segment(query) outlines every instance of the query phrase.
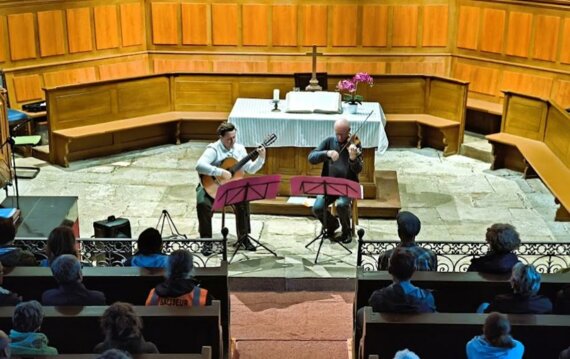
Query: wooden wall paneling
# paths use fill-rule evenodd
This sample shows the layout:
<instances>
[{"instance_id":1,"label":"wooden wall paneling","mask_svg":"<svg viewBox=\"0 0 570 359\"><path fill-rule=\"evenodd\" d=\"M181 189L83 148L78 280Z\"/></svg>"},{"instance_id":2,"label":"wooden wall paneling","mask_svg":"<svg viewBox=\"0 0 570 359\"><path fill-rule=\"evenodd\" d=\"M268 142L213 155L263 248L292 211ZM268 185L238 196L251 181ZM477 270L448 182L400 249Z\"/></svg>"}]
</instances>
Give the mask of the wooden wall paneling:
<instances>
[{"instance_id":1,"label":"wooden wall paneling","mask_svg":"<svg viewBox=\"0 0 570 359\"><path fill-rule=\"evenodd\" d=\"M383 47L387 46L387 32L389 24L388 21L388 6L384 5L363 5L362 17L362 46L372 46Z\"/></svg>"},{"instance_id":2,"label":"wooden wall paneling","mask_svg":"<svg viewBox=\"0 0 570 359\"><path fill-rule=\"evenodd\" d=\"M41 80L40 75L34 74L35 75L17 76L13 77L13 85L14 87L16 100L19 102L23 102L42 99L44 95L42 88Z\"/></svg>"},{"instance_id":3,"label":"wooden wall paneling","mask_svg":"<svg viewBox=\"0 0 570 359\"><path fill-rule=\"evenodd\" d=\"M484 8L482 16L481 41L481 51L497 53L501 53L503 49L506 15L506 11L502 9Z\"/></svg>"},{"instance_id":4,"label":"wooden wall paneling","mask_svg":"<svg viewBox=\"0 0 570 359\"><path fill-rule=\"evenodd\" d=\"M297 72L312 72L312 64L310 59L293 61L287 60L269 60L269 68L271 73L287 74L291 74ZM322 60L317 62L317 71L326 71Z\"/></svg>"},{"instance_id":5,"label":"wooden wall paneling","mask_svg":"<svg viewBox=\"0 0 570 359\"><path fill-rule=\"evenodd\" d=\"M553 93L551 97L558 105L564 108L570 108L570 81L564 80L557 80L554 84L553 89Z\"/></svg>"},{"instance_id":6,"label":"wooden wall paneling","mask_svg":"<svg viewBox=\"0 0 570 359\"><path fill-rule=\"evenodd\" d=\"M561 109L551 105L549 108L545 131L544 141L551 150L568 166L570 163L570 141L567 140L570 135L570 119L567 113Z\"/></svg>"},{"instance_id":7,"label":"wooden wall paneling","mask_svg":"<svg viewBox=\"0 0 570 359\"><path fill-rule=\"evenodd\" d=\"M521 57L528 57L530 44L532 25L532 21L533 15L530 13L511 11L509 14L509 18L507 32L507 37L505 53L509 55Z\"/></svg>"},{"instance_id":8,"label":"wooden wall paneling","mask_svg":"<svg viewBox=\"0 0 570 359\"><path fill-rule=\"evenodd\" d=\"M548 98L550 95L553 83L552 78L544 77L521 72L503 71L501 86L498 90L509 90L544 98Z\"/></svg>"},{"instance_id":9,"label":"wooden wall paneling","mask_svg":"<svg viewBox=\"0 0 570 359\"><path fill-rule=\"evenodd\" d=\"M475 50L477 49L481 11L480 8L472 6L460 6L457 29L457 47L466 49Z\"/></svg>"},{"instance_id":10,"label":"wooden wall paneling","mask_svg":"<svg viewBox=\"0 0 570 359\"><path fill-rule=\"evenodd\" d=\"M541 60L552 61L556 61L560 23L560 17L556 16L538 15L536 17L536 28L534 42L533 58Z\"/></svg>"},{"instance_id":11,"label":"wooden wall paneling","mask_svg":"<svg viewBox=\"0 0 570 359\"><path fill-rule=\"evenodd\" d=\"M65 39L64 30L63 15L61 10L55 10L51 11L41 11L37 13L40 51L40 56L45 57L64 54L65 52Z\"/></svg>"},{"instance_id":12,"label":"wooden wall paneling","mask_svg":"<svg viewBox=\"0 0 570 359\"><path fill-rule=\"evenodd\" d=\"M501 128L501 132L504 132L532 139L542 141L544 137L544 133L547 113L547 103L539 99L507 94L506 99L508 109L503 117Z\"/></svg>"},{"instance_id":13,"label":"wooden wall paneling","mask_svg":"<svg viewBox=\"0 0 570 359\"><path fill-rule=\"evenodd\" d=\"M36 40L34 19L34 15L31 13L18 14L8 15L8 27L10 50L11 58L13 61L27 59L36 58Z\"/></svg>"},{"instance_id":14,"label":"wooden wall paneling","mask_svg":"<svg viewBox=\"0 0 570 359\"><path fill-rule=\"evenodd\" d=\"M142 45L144 40L144 28L142 7L140 3L125 3L127 4L120 4L121 27L122 46L131 46Z\"/></svg>"},{"instance_id":15,"label":"wooden wall paneling","mask_svg":"<svg viewBox=\"0 0 570 359\"><path fill-rule=\"evenodd\" d=\"M392 35L392 46L397 47L413 47L417 46L418 28L418 12L419 8L418 5L395 5L393 8Z\"/></svg>"},{"instance_id":16,"label":"wooden wall paneling","mask_svg":"<svg viewBox=\"0 0 570 359\"><path fill-rule=\"evenodd\" d=\"M336 61L330 61L326 63L327 68L326 71L330 74L349 74L359 72L366 72L370 74L382 74L386 73L386 63L381 61L373 60L363 62L358 62Z\"/></svg>"},{"instance_id":17,"label":"wooden wall paneling","mask_svg":"<svg viewBox=\"0 0 570 359\"><path fill-rule=\"evenodd\" d=\"M154 2L151 4L152 20L152 39L154 45L175 45L179 43L179 36L178 29L179 19L178 10L180 5L177 3L160 3Z\"/></svg>"},{"instance_id":18,"label":"wooden wall paneling","mask_svg":"<svg viewBox=\"0 0 570 359\"><path fill-rule=\"evenodd\" d=\"M235 59L236 60L213 60L212 63L214 72L229 73L268 73L268 65L266 61L251 61Z\"/></svg>"},{"instance_id":19,"label":"wooden wall paneling","mask_svg":"<svg viewBox=\"0 0 570 359\"><path fill-rule=\"evenodd\" d=\"M84 67L86 68L69 69L58 71L48 72L44 73L44 79L45 87L49 88L59 86L75 84L89 82L93 82L97 80L96 76L96 72L94 67Z\"/></svg>"},{"instance_id":20,"label":"wooden wall paneling","mask_svg":"<svg viewBox=\"0 0 570 359\"><path fill-rule=\"evenodd\" d=\"M49 109L51 116L50 115L50 131L80 126L95 124L103 122L116 120L116 105L110 90L111 85L105 85L83 91L64 91L55 95L48 94Z\"/></svg>"},{"instance_id":21,"label":"wooden wall paneling","mask_svg":"<svg viewBox=\"0 0 570 359\"><path fill-rule=\"evenodd\" d=\"M74 8L66 10L69 51L71 53L85 52L93 50L92 37L92 32L90 8Z\"/></svg>"},{"instance_id":22,"label":"wooden wall paneling","mask_svg":"<svg viewBox=\"0 0 570 359\"><path fill-rule=\"evenodd\" d=\"M357 45L358 24L357 17L357 5L332 5L332 46L349 46L353 47Z\"/></svg>"},{"instance_id":23,"label":"wooden wall paneling","mask_svg":"<svg viewBox=\"0 0 570 359\"><path fill-rule=\"evenodd\" d=\"M269 9L268 5L260 4L244 4L242 7L242 44L245 46L268 46L268 38L269 24L268 19Z\"/></svg>"},{"instance_id":24,"label":"wooden wall paneling","mask_svg":"<svg viewBox=\"0 0 570 359\"><path fill-rule=\"evenodd\" d=\"M390 73L395 74L422 74L441 75L445 75L445 64L442 62L417 62L399 61L395 61L390 63Z\"/></svg>"},{"instance_id":25,"label":"wooden wall paneling","mask_svg":"<svg viewBox=\"0 0 570 359\"><path fill-rule=\"evenodd\" d=\"M447 47L448 43L448 30L449 28L448 5L424 5L423 22L422 47Z\"/></svg>"},{"instance_id":26,"label":"wooden wall paneling","mask_svg":"<svg viewBox=\"0 0 570 359\"><path fill-rule=\"evenodd\" d=\"M5 18L4 16L0 16L0 62L4 62L7 60L6 55L6 48L8 48L8 43L6 35L5 26Z\"/></svg>"},{"instance_id":27,"label":"wooden wall paneling","mask_svg":"<svg viewBox=\"0 0 570 359\"><path fill-rule=\"evenodd\" d=\"M233 79L231 78L213 81L207 77L201 78L178 76L174 78L175 82L173 87L174 91L173 95L174 99L175 110L180 111L230 111L235 101L233 93Z\"/></svg>"},{"instance_id":28,"label":"wooden wall paneling","mask_svg":"<svg viewBox=\"0 0 570 359\"><path fill-rule=\"evenodd\" d=\"M328 5L303 5L301 8L302 43L303 46L311 46L315 45L320 46L327 46L328 30Z\"/></svg>"},{"instance_id":29,"label":"wooden wall paneling","mask_svg":"<svg viewBox=\"0 0 570 359\"><path fill-rule=\"evenodd\" d=\"M284 98L286 93L291 90L294 85L294 81L292 77L284 78L285 77L271 78L265 78L243 78L239 80L238 89L236 96L240 98L264 98L268 99L272 98L273 89L278 89L282 92L280 96Z\"/></svg>"},{"instance_id":30,"label":"wooden wall paneling","mask_svg":"<svg viewBox=\"0 0 570 359\"><path fill-rule=\"evenodd\" d=\"M272 5L272 42L273 46L297 46L298 42L297 7L296 5Z\"/></svg>"},{"instance_id":31,"label":"wooden wall paneling","mask_svg":"<svg viewBox=\"0 0 570 359\"><path fill-rule=\"evenodd\" d=\"M238 45L238 5L230 3L228 4L212 4L212 39L213 45Z\"/></svg>"},{"instance_id":32,"label":"wooden wall paneling","mask_svg":"<svg viewBox=\"0 0 570 359\"><path fill-rule=\"evenodd\" d=\"M160 76L116 83L116 91L112 92L116 94L117 114L118 118L127 118L171 111L173 106L171 106L170 85L170 79L166 76Z\"/></svg>"},{"instance_id":33,"label":"wooden wall paneling","mask_svg":"<svg viewBox=\"0 0 570 359\"><path fill-rule=\"evenodd\" d=\"M115 48L119 47L119 29L116 5L109 5L105 6L98 6L94 7L95 36L96 40L96 48L100 50L103 49Z\"/></svg>"},{"instance_id":34,"label":"wooden wall paneling","mask_svg":"<svg viewBox=\"0 0 570 359\"><path fill-rule=\"evenodd\" d=\"M388 75L376 78L374 87L366 88L365 100L370 101L377 101L381 103L385 113L424 113L426 102L426 79L419 76L415 77L405 76L392 76Z\"/></svg>"},{"instance_id":35,"label":"wooden wall paneling","mask_svg":"<svg viewBox=\"0 0 570 359\"><path fill-rule=\"evenodd\" d=\"M563 30L560 59L560 62L568 64L570 64L570 18L565 18L563 25Z\"/></svg>"},{"instance_id":36,"label":"wooden wall paneling","mask_svg":"<svg viewBox=\"0 0 570 359\"><path fill-rule=\"evenodd\" d=\"M211 61L207 60L199 59L194 59L180 60L170 59L155 58L153 61L153 69L154 73L181 72L212 72L212 66Z\"/></svg>"},{"instance_id":37,"label":"wooden wall paneling","mask_svg":"<svg viewBox=\"0 0 570 359\"><path fill-rule=\"evenodd\" d=\"M208 4L182 3L182 43L185 45L208 45Z\"/></svg>"},{"instance_id":38,"label":"wooden wall paneling","mask_svg":"<svg viewBox=\"0 0 570 359\"><path fill-rule=\"evenodd\" d=\"M99 65L99 79L102 80L130 77L139 76L148 74L148 70L147 61L143 59L140 60Z\"/></svg>"},{"instance_id":39,"label":"wooden wall paneling","mask_svg":"<svg viewBox=\"0 0 570 359\"><path fill-rule=\"evenodd\" d=\"M472 91L494 96L499 96L499 91L497 88L498 80L499 82L500 71L495 68L485 67L462 63L456 63L453 76L455 78L470 82L469 87L469 91Z\"/></svg>"}]
</instances>

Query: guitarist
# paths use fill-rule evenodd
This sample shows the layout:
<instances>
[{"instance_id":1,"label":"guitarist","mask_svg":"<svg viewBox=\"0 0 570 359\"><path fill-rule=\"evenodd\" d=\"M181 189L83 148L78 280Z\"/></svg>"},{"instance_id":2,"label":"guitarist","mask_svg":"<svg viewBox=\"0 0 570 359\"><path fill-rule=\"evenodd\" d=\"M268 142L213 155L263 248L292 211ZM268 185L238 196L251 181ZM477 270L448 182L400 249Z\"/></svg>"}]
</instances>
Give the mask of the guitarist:
<instances>
[{"instance_id":1,"label":"guitarist","mask_svg":"<svg viewBox=\"0 0 570 359\"><path fill-rule=\"evenodd\" d=\"M217 129L217 134L219 138L216 142L210 143L197 162L196 171L202 175L221 177L226 181L232 178L231 172L219 167L222 162L227 158L232 157L239 161L248 155L244 146L237 143L237 130L233 123L223 122ZM196 205L199 224L199 232L201 238L212 238L212 207L214 199L206 193L205 189L200 183L196 189ZM238 238L245 236L250 232L249 211L249 203L246 202L233 206L236 220L236 230ZM241 169L248 173L255 173L262 167L265 161L266 153L266 149L262 146L257 149L258 157L253 161L247 162ZM245 248L250 251L255 251L256 247L247 238L244 242ZM204 246L202 254L207 255L211 255L211 247Z\"/></svg>"}]
</instances>

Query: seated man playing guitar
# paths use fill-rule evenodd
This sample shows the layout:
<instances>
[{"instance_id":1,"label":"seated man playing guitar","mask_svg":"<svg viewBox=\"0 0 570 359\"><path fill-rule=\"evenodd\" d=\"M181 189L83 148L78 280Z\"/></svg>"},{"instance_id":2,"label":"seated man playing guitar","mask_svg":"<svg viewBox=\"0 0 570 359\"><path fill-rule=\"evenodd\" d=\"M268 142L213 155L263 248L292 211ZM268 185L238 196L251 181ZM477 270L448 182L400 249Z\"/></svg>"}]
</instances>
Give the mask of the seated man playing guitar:
<instances>
[{"instance_id":1,"label":"seated man playing guitar","mask_svg":"<svg viewBox=\"0 0 570 359\"><path fill-rule=\"evenodd\" d=\"M237 143L237 130L232 123L224 122L217 128L218 141L209 144L197 162L196 170L200 175L201 181L196 190L197 212L199 223L200 238L212 238L212 207L217 188L222 184L234 178L242 177L244 171L248 173L255 173L263 166L266 154L265 147L261 146L248 155L244 146ZM240 204L233 206L236 220L236 230L238 239L250 233L249 210L249 203L245 202ZM247 250L255 251L256 247L246 238L243 244ZM210 248L205 246L202 252L205 256L210 254Z\"/></svg>"}]
</instances>

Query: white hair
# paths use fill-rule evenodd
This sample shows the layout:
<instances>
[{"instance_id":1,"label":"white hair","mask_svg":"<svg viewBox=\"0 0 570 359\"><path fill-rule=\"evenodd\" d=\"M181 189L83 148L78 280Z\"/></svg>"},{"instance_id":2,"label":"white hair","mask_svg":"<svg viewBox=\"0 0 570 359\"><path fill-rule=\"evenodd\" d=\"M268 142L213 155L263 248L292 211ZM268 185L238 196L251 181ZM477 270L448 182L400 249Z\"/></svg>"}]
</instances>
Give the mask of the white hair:
<instances>
[{"instance_id":1,"label":"white hair","mask_svg":"<svg viewBox=\"0 0 570 359\"><path fill-rule=\"evenodd\" d=\"M400 351L399 351L395 354L394 359L420 359L420 357L418 355L411 351L407 349L405 349Z\"/></svg>"}]
</instances>

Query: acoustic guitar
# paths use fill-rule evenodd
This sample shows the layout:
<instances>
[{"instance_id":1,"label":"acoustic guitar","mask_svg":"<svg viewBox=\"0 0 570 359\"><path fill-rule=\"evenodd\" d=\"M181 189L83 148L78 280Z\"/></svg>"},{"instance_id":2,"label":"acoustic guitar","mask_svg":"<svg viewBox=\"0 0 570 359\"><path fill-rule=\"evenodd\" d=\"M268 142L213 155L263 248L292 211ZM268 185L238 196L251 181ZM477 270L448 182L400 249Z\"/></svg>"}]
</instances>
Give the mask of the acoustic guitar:
<instances>
[{"instance_id":1,"label":"acoustic guitar","mask_svg":"<svg viewBox=\"0 0 570 359\"><path fill-rule=\"evenodd\" d=\"M242 168L247 162L256 160L259 154L258 154L257 150L262 147L266 148L275 142L278 137L274 134L270 134L264 139L263 143L245 157L239 161L231 157L224 159L218 167L222 168L228 171L232 174L232 179L226 180L219 176L200 175L200 181L207 194L213 198L215 198L219 186L230 181L243 178L244 174Z\"/></svg>"}]
</instances>

